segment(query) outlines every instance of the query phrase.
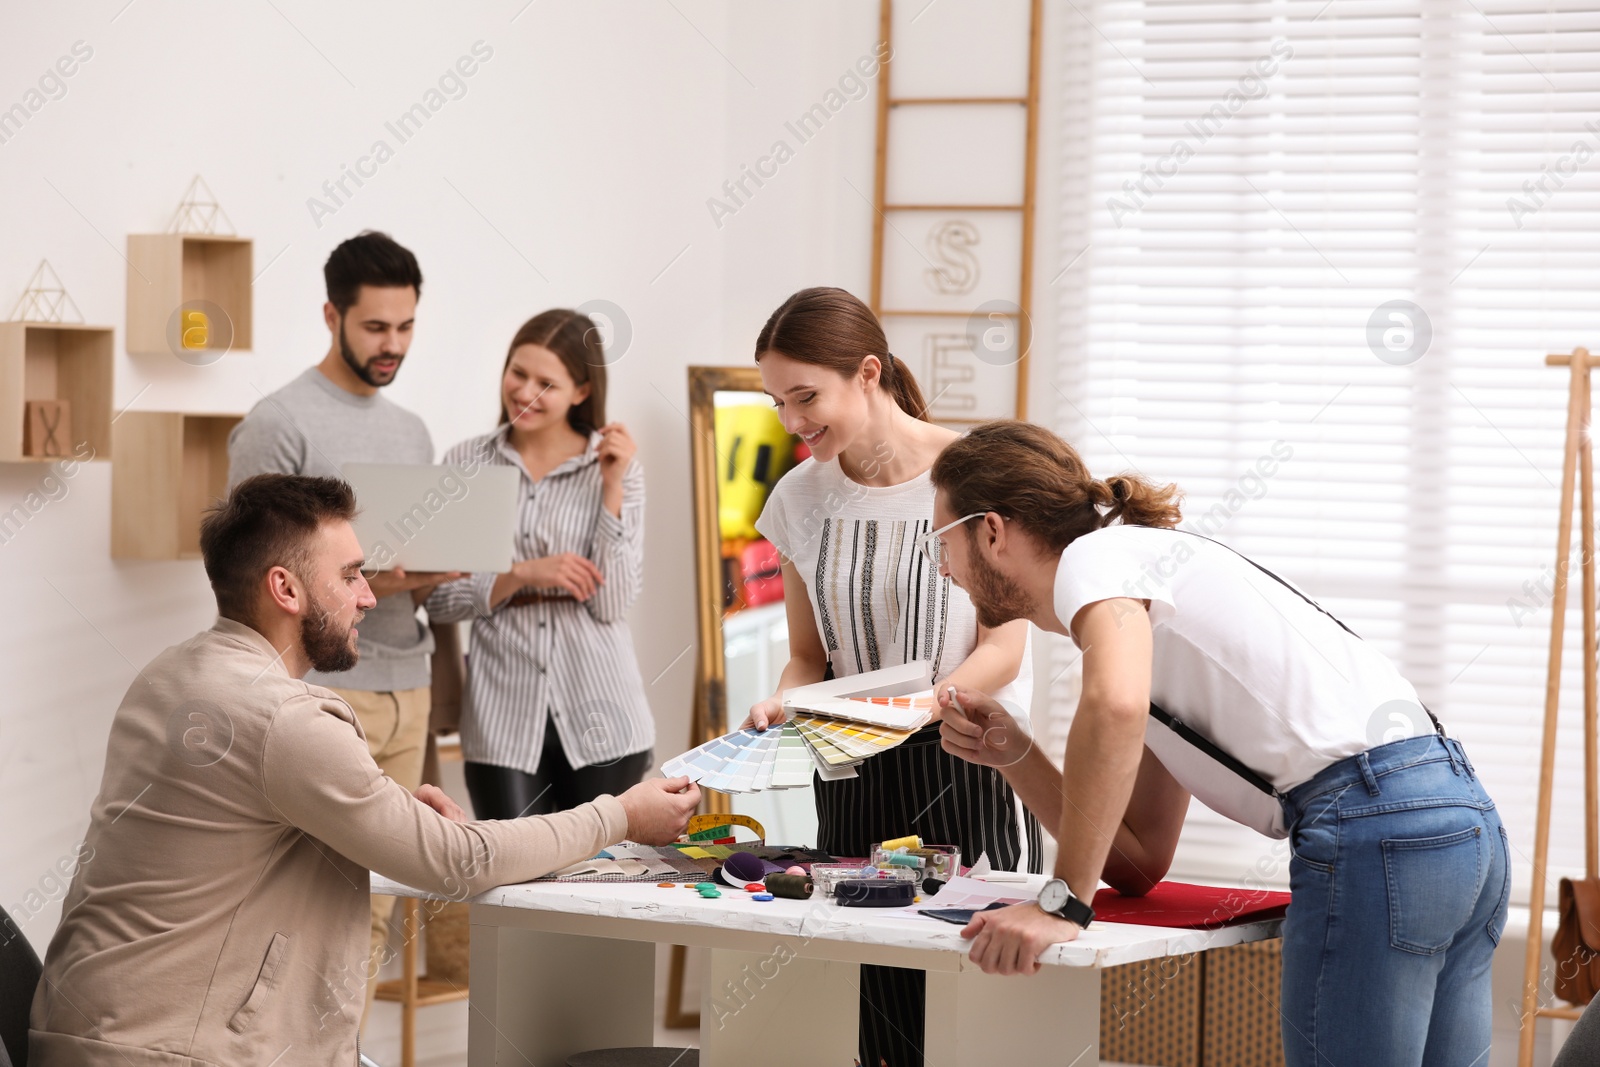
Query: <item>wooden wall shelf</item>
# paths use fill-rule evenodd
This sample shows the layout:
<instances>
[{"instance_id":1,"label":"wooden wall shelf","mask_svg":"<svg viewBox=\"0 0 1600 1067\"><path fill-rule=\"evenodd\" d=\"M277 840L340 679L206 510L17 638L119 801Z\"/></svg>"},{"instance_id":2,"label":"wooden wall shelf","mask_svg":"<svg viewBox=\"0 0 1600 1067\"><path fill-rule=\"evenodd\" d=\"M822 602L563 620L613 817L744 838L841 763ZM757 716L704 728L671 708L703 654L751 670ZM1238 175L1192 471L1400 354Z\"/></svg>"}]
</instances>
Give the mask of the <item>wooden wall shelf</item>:
<instances>
[{"instance_id":1,"label":"wooden wall shelf","mask_svg":"<svg viewBox=\"0 0 1600 1067\"><path fill-rule=\"evenodd\" d=\"M0 322L0 462L49 462L75 454L79 443L87 443L97 460L109 459L112 452L112 411L114 330L110 327L56 323ZM70 437L64 444L63 457L23 455L25 403L34 400L66 400L70 405Z\"/></svg>"},{"instance_id":2,"label":"wooden wall shelf","mask_svg":"<svg viewBox=\"0 0 1600 1067\"><path fill-rule=\"evenodd\" d=\"M179 345L175 316L181 307L205 310L210 321L206 345L193 352L198 357L211 353L213 359L226 351L249 350L253 345L253 243L248 239L221 235L163 234L155 235L128 235L127 350L134 355L185 355ZM227 320L219 321L218 309Z\"/></svg>"},{"instance_id":3,"label":"wooden wall shelf","mask_svg":"<svg viewBox=\"0 0 1600 1067\"><path fill-rule=\"evenodd\" d=\"M199 558L199 526L204 509L226 493L229 466L228 435L243 415L163 412L124 412L113 427L113 446L117 459L113 465L111 554L114 559L174 560Z\"/></svg>"}]
</instances>

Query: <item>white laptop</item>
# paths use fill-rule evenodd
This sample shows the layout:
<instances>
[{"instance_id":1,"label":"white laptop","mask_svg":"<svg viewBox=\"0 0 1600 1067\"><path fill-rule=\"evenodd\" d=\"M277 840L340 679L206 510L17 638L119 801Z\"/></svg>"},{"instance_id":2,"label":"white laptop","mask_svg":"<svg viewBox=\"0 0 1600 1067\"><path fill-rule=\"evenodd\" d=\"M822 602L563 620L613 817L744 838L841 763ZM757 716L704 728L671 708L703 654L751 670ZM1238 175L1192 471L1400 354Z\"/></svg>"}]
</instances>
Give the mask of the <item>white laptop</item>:
<instances>
[{"instance_id":1,"label":"white laptop","mask_svg":"<svg viewBox=\"0 0 1600 1067\"><path fill-rule=\"evenodd\" d=\"M410 571L507 572L513 561L518 471L515 467L481 464L468 476L459 466L353 463L343 467L343 476L355 492L359 512L353 524L371 570L387 570L398 566Z\"/></svg>"}]
</instances>

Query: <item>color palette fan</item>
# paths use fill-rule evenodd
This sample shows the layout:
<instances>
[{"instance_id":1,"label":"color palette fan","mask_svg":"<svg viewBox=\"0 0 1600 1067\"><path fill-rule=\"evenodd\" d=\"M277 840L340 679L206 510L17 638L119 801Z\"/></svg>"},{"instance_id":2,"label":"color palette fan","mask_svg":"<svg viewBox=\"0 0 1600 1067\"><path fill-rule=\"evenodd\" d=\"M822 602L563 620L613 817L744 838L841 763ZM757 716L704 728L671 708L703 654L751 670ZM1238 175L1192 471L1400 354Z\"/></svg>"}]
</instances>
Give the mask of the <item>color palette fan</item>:
<instances>
[{"instance_id":1,"label":"color palette fan","mask_svg":"<svg viewBox=\"0 0 1600 1067\"><path fill-rule=\"evenodd\" d=\"M785 697L784 708L790 714L832 719L910 733L932 721L937 708L933 690L895 696L848 697L809 697L798 691Z\"/></svg>"},{"instance_id":2,"label":"color palette fan","mask_svg":"<svg viewBox=\"0 0 1600 1067\"><path fill-rule=\"evenodd\" d=\"M928 662L913 662L786 690L782 695L787 722L767 730L743 729L718 737L664 763L663 770L668 777L685 776L707 788L735 794L810 785L813 771L825 781L856 776L855 767L866 759L896 747L936 717L937 706Z\"/></svg>"},{"instance_id":3,"label":"color palette fan","mask_svg":"<svg viewBox=\"0 0 1600 1067\"><path fill-rule=\"evenodd\" d=\"M852 766L869 757L897 746L911 736L914 730L899 730L842 720L827 719L811 715L797 714L793 720L794 725L815 756L831 766Z\"/></svg>"},{"instance_id":4,"label":"color palette fan","mask_svg":"<svg viewBox=\"0 0 1600 1067\"><path fill-rule=\"evenodd\" d=\"M791 722L765 731L745 729L717 738L668 761L662 766L666 777L685 776L704 787L731 793L745 793L810 785L814 762L796 724Z\"/></svg>"},{"instance_id":5,"label":"color palette fan","mask_svg":"<svg viewBox=\"0 0 1600 1067\"><path fill-rule=\"evenodd\" d=\"M868 758L897 747L934 718L937 706L931 689L893 695L882 692L885 687L905 689L912 682L927 683L915 664L890 670L894 676L886 682L881 671L840 681L859 684L868 695L841 694L839 682L824 683L828 687L802 687L785 693L784 706L789 718L780 729L742 729L712 740L663 764L663 771L668 777L686 776L704 787L731 793L745 793L810 785L813 770L825 780L854 777L855 767Z\"/></svg>"}]
</instances>

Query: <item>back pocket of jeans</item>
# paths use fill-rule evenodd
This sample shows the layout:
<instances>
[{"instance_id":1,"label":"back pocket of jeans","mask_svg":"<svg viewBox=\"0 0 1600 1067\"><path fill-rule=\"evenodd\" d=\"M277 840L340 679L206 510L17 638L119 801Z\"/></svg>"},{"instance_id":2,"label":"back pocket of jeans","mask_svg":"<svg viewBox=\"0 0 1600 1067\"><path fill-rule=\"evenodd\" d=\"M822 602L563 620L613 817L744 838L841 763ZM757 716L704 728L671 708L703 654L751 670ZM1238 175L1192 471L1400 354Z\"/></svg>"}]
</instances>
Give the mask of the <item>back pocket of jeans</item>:
<instances>
[{"instance_id":1,"label":"back pocket of jeans","mask_svg":"<svg viewBox=\"0 0 1600 1067\"><path fill-rule=\"evenodd\" d=\"M1481 891L1484 864L1481 827L1472 827L1448 835L1411 839L1382 840L1388 896L1392 948L1421 954L1434 954L1446 949L1471 918Z\"/></svg>"}]
</instances>

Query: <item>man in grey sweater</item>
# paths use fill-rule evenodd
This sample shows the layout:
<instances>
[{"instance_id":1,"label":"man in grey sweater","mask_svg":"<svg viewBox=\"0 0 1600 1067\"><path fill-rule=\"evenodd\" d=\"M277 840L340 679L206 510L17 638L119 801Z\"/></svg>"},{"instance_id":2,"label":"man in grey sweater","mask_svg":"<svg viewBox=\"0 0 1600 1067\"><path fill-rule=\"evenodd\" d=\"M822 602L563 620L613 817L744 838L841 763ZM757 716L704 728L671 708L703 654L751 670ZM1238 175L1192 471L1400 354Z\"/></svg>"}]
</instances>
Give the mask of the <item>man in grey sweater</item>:
<instances>
[{"instance_id":1,"label":"man in grey sweater","mask_svg":"<svg viewBox=\"0 0 1600 1067\"><path fill-rule=\"evenodd\" d=\"M435 460L431 436L420 418L379 394L394 379L410 345L422 278L415 256L385 234L367 231L338 245L324 266L327 294L324 317L332 338L323 360L259 402L230 435L230 490L254 474L273 473L341 478L344 465L354 462L429 464ZM307 682L334 690L359 718L372 756L383 772L410 791L417 789L422 773L431 700L429 655L434 648L432 633L417 619L416 606L441 582L454 574L408 574L398 568L369 576L376 603L359 630L359 663L338 675L311 670ZM369 1001L386 942L393 897L372 897Z\"/></svg>"}]
</instances>

